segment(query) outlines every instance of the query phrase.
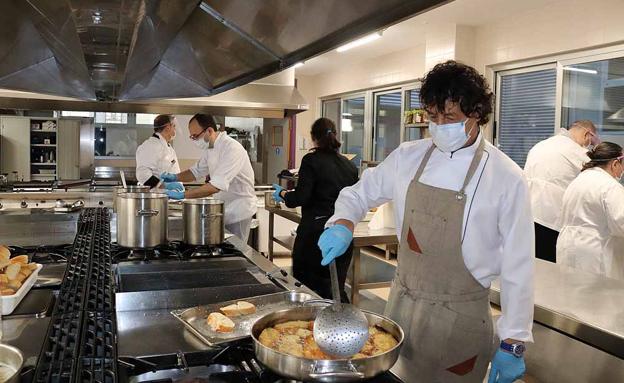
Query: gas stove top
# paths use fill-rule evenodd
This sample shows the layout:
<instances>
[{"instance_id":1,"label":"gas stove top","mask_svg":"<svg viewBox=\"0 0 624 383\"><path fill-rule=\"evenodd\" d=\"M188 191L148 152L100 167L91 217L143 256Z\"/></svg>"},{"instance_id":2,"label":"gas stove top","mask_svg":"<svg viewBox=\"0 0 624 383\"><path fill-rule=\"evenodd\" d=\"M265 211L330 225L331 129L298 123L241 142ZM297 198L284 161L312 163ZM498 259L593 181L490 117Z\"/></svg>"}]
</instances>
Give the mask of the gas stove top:
<instances>
[{"instance_id":1,"label":"gas stove top","mask_svg":"<svg viewBox=\"0 0 624 383\"><path fill-rule=\"evenodd\" d=\"M28 246L24 247L18 246L8 246L11 252L11 254L20 255L24 254L29 256L29 261L43 264L58 263L66 262L72 250L72 244L62 244L64 245L50 246Z\"/></svg>"},{"instance_id":2,"label":"gas stove top","mask_svg":"<svg viewBox=\"0 0 624 383\"><path fill-rule=\"evenodd\" d=\"M183 383L194 382L217 383L295 383L298 382L280 376L267 369L256 359L254 350L251 341L246 340L228 346L218 351L212 350L194 353L185 355L180 353L176 356L175 366L172 366L169 358L158 357L142 359L125 358L119 375L125 376L127 381L134 383ZM388 372L366 381L370 383L403 383L392 374Z\"/></svg>"},{"instance_id":3,"label":"gas stove top","mask_svg":"<svg viewBox=\"0 0 624 383\"><path fill-rule=\"evenodd\" d=\"M170 259L173 260L185 260L198 258L242 256L242 253L232 245L228 243L212 246L198 246L188 245L178 241L172 241L165 245L162 245L152 249L132 249L121 247L114 243L111 247L113 262L128 261L139 261L162 260Z\"/></svg>"}]
</instances>

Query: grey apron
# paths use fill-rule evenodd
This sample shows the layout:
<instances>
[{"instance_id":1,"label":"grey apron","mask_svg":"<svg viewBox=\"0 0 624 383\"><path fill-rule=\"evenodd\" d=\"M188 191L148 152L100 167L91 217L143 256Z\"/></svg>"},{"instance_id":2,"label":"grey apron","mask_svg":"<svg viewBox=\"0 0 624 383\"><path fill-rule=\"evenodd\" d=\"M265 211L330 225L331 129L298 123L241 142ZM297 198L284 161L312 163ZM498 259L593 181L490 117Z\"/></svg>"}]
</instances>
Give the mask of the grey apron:
<instances>
[{"instance_id":1,"label":"grey apron","mask_svg":"<svg viewBox=\"0 0 624 383\"><path fill-rule=\"evenodd\" d=\"M426 153L408 189L398 259L397 271L386 308L386 314L399 323L405 332L405 340L398 362L391 370L406 382L463 382L482 382L494 350L493 343L493 331L489 303L489 289L484 288L472 275L465 265L461 249L463 219L466 200L465 189L478 167L483 154L485 140L481 139L460 192L426 185L419 181L434 149L433 145ZM483 230L478 227L471 227L470 230Z\"/></svg>"}]
</instances>

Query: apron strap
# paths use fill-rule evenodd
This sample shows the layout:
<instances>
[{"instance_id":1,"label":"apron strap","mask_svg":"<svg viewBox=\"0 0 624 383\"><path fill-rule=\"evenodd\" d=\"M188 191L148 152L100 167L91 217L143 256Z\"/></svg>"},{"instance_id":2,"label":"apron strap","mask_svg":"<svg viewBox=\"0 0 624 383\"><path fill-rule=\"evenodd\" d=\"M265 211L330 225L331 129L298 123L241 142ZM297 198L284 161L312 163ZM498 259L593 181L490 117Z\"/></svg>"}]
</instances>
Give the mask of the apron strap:
<instances>
[{"instance_id":1,"label":"apron strap","mask_svg":"<svg viewBox=\"0 0 624 383\"><path fill-rule=\"evenodd\" d=\"M474 175L479 165L483 155L485 143L483 136L481 136L480 142L473 158L470 165L463 184L459 192L459 195L465 195L465 190L470 181Z\"/></svg>"},{"instance_id":2,"label":"apron strap","mask_svg":"<svg viewBox=\"0 0 624 383\"><path fill-rule=\"evenodd\" d=\"M420 178L435 148L435 144L432 143L432 144L428 150L423 158L415 175L413 179L414 181L418 181Z\"/></svg>"}]
</instances>

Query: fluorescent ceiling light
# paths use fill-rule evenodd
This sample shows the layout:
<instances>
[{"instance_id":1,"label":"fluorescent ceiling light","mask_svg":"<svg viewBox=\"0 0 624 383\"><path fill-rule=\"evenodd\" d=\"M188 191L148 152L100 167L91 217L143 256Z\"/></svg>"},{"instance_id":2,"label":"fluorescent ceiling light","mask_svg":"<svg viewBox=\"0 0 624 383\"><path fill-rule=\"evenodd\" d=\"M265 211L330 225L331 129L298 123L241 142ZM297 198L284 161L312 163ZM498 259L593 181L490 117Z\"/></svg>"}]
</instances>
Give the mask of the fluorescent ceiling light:
<instances>
[{"instance_id":1,"label":"fluorescent ceiling light","mask_svg":"<svg viewBox=\"0 0 624 383\"><path fill-rule=\"evenodd\" d=\"M336 49L337 52L344 52L351 49L368 43L374 41L378 39L382 36L381 32L377 32L370 34L341 46Z\"/></svg>"},{"instance_id":2,"label":"fluorescent ceiling light","mask_svg":"<svg viewBox=\"0 0 624 383\"><path fill-rule=\"evenodd\" d=\"M353 131L352 124L352 120L343 118L341 121L341 128L342 132L351 132Z\"/></svg>"},{"instance_id":3,"label":"fluorescent ceiling light","mask_svg":"<svg viewBox=\"0 0 624 383\"><path fill-rule=\"evenodd\" d=\"M304 62L298 62L294 64L293 67L294 68L298 68L303 66L304 64Z\"/></svg>"},{"instance_id":4,"label":"fluorescent ceiling light","mask_svg":"<svg viewBox=\"0 0 624 383\"><path fill-rule=\"evenodd\" d=\"M349 117L353 116L352 115L351 113L342 113L342 116Z\"/></svg>"},{"instance_id":5,"label":"fluorescent ceiling light","mask_svg":"<svg viewBox=\"0 0 624 383\"><path fill-rule=\"evenodd\" d=\"M594 74L594 75L598 74L598 71L593 69L586 69L567 66L566 66L562 68L564 69L562 70L577 72L583 73Z\"/></svg>"}]
</instances>

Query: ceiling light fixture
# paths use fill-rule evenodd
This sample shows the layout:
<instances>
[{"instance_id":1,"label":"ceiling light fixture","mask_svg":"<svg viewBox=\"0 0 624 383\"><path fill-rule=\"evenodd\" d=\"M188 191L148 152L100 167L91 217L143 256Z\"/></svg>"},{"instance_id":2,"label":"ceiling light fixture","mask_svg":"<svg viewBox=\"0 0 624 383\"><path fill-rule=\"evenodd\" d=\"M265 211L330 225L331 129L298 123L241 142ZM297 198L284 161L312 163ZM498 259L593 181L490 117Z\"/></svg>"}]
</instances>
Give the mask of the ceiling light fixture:
<instances>
[{"instance_id":1,"label":"ceiling light fixture","mask_svg":"<svg viewBox=\"0 0 624 383\"><path fill-rule=\"evenodd\" d=\"M337 52L344 52L353 48L369 43L378 39L382 36L382 32L376 32L371 34L370 34L341 46L336 49Z\"/></svg>"},{"instance_id":2,"label":"ceiling light fixture","mask_svg":"<svg viewBox=\"0 0 624 383\"><path fill-rule=\"evenodd\" d=\"M593 69L588 69L573 67L568 66L564 66L563 69L563 70L575 72L586 73L595 75L598 74L598 71Z\"/></svg>"},{"instance_id":3,"label":"ceiling light fixture","mask_svg":"<svg viewBox=\"0 0 624 383\"><path fill-rule=\"evenodd\" d=\"M293 67L294 68L298 68L303 66L304 64L304 62L298 62L294 64Z\"/></svg>"}]
</instances>

